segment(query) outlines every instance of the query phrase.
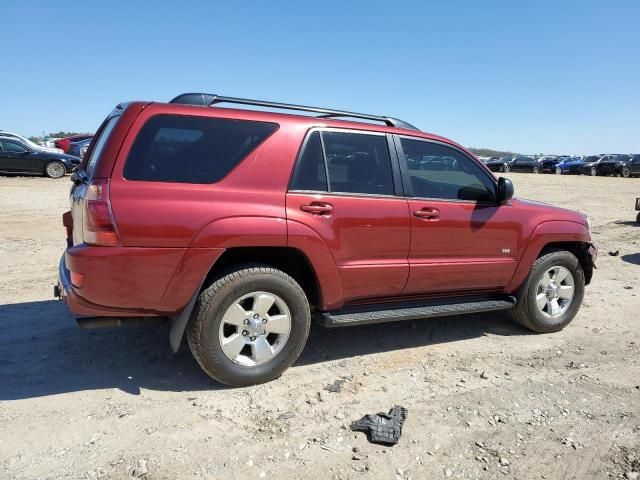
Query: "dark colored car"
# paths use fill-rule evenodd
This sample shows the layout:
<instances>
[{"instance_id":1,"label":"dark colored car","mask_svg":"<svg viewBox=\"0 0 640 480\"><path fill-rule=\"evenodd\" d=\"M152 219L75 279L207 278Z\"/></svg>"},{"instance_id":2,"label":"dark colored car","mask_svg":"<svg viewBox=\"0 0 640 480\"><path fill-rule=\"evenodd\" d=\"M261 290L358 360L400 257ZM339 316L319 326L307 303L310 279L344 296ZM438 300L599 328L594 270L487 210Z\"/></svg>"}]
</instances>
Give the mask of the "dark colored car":
<instances>
[{"instance_id":1,"label":"dark colored car","mask_svg":"<svg viewBox=\"0 0 640 480\"><path fill-rule=\"evenodd\" d=\"M618 154L612 154L606 155L595 165L597 175L607 176L608 175L617 175L620 171L619 166L630 159L630 155Z\"/></svg>"},{"instance_id":2,"label":"dark colored car","mask_svg":"<svg viewBox=\"0 0 640 480\"><path fill-rule=\"evenodd\" d=\"M603 154L605 155L598 156L596 160L589 162L583 162L581 166L581 174L595 176L599 175L599 163L615 159L615 155L609 154Z\"/></svg>"},{"instance_id":3,"label":"dark colored car","mask_svg":"<svg viewBox=\"0 0 640 480\"><path fill-rule=\"evenodd\" d=\"M506 157L502 157L498 159L491 159L484 164L493 172L508 172L508 165L513 161L515 157L508 156Z\"/></svg>"},{"instance_id":4,"label":"dark colored car","mask_svg":"<svg viewBox=\"0 0 640 480\"><path fill-rule=\"evenodd\" d=\"M537 174L541 172L541 167L538 161L531 157L522 156L518 156L511 162L507 165L505 171L521 172L530 173L535 173Z\"/></svg>"},{"instance_id":5,"label":"dark colored car","mask_svg":"<svg viewBox=\"0 0 640 480\"><path fill-rule=\"evenodd\" d=\"M48 152L43 150L32 148L23 142L14 138L4 137L0 137L0 172L5 173L19 173L42 174L51 178L60 178L71 171L80 164L80 159L75 157L59 153Z\"/></svg>"},{"instance_id":6,"label":"dark colored car","mask_svg":"<svg viewBox=\"0 0 640 480\"><path fill-rule=\"evenodd\" d=\"M82 134L80 135L76 135L56 140L54 143L56 147L62 149L64 153L68 153L70 147L72 143L81 141L90 138L94 135L86 134Z\"/></svg>"},{"instance_id":7,"label":"dark colored car","mask_svg":"<svg viewBox=\"0 0 640 480\"><path fill-rule=\"evenodd\" d=\"M241 387L278 378L299 356L307 340L312 314L325 326L336 327L507 309L526 328L545 333L561 330L576 316L592 274L596 253L591 241L588 219L578 212L514 198L511 180L496 177L466 149L452 141L422 132L401 119L207 94L183 94L168 103L132 102L117 106L101 126L76 174L70 196L71 210L63 215L67 244L54 293L66 301L82 326L154 324L161 319L171 320L170 343L176 351L185 333L194 356L205 372L222 383ZM252 105L255 109L219 108L219 104ZM276 110L308 112L305 116L272 112ZM425 157L433 168L420 168Z\"/></svg>"},{"instance_id":8,"label":"dark colored car","mask_svg":"<svg viewBox=\"0 0 640 480\"><path fill-rule=\"evenodd\" d=\"M627 178L629 177L640 176L640 154L626 155L627 158L617 163L615 167L615 174Z\"/></svg>"},{"instance_id":9,"label":"dark colored car","mask_svg":"<svg viewBox=\"0 0 640 480\"><path fill-rule=\"evenodd\" d=\"M75 157L81 158L81 154L82 148L89 145L92 139L92 137L91 137L79 141L70 143L70 145L67 153L70 155L77 156Z\"/></svg>"},{"instance_id":10,"label":"dark colored car","mask_svg":"<svg viewBox=\"0 0 640 480\"><path fill-rule=\"evenodd\" d=\"M558 163L555 168L555 174L583 174L583 166L590 164L598 160L600 156L593 155L595 156L587 156L582 158L576 159L570 159L564 160Z\"/></svg>"}]
</instances>

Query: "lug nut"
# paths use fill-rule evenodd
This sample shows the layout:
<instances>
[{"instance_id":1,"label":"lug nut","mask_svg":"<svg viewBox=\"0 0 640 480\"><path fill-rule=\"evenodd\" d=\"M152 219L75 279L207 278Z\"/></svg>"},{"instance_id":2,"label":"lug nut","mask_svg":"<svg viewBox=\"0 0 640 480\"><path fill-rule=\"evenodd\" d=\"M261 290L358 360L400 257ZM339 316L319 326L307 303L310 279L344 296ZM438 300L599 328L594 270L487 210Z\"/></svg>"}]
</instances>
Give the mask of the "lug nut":
<instances>
[{"instance_id":1,"label":"lug nut","mask_svg":"<svg viewBox=\"0 0 640 480\"><path fill-rule=\"evenodd\" d=\"M259 317L259 316L257 313L253 315L254 320L255 319L258 319Z\"/></svg>"},{"instance_id":2,"label":"lug nut","mask_svg":"<svg viewBox=\"0 0 640 480\"><path fill-rule=\"evenodd\" d=\"M255 341L257 339L255 338L257 337L254 336L250 337L250 339L251 341Z\"/></svg>"},{"instance_id":3,"label":"lug nut","mask_svg":"<svg viewBox=\"0 0 640 480\"><path fill-rule=\"evenodd\" d=\"M267 323L267 319L265 318L262 319L262 324L266 324Z\"/></svg>"},{"instance_id":4,"label":"lug nut","mask_svg":"<svg viewBox=\"0 0 640 480\"><path fill-rule=\"evenodd\" d=\"M249 319L244 319L243 323L246 325L250 324L249 323Z\"/></svg>"},{"instance_id":5,"label":"lug nut","mask_svg":"<svg viewBox=\"0 0 640 480\"><path fill-rule=\"evenodd\" d=\"M242 333L243 336L247 336L248 335L248 331L247 330L243 330Z\"/></svg>"},{"instance_id":6,"label":"lug nut","mask_svg":"<svg viewBox=\"0 0 640 480\"><path fill-rule=\"evenodd\" d=\"M262 333L262 335L266 335L266 330L263 330Z\"/></svg>"}]
</instances>

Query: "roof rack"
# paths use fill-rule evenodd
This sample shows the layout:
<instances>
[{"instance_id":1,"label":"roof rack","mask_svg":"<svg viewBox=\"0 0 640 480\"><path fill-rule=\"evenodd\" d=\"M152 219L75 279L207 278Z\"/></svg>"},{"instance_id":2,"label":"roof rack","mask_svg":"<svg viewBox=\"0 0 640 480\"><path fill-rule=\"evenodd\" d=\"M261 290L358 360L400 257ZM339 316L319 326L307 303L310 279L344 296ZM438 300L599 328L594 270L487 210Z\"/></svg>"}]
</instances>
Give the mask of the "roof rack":
<instances>
[{"instance_id":1,"label":"roof rack","mask_svg":"<svg viewBox=\"0 0 640 480\"><path fill-rule=\"evenodd\" d=\"M343 117L361 119L381 122L392 127L415 130L419 130L414 126L406 122L391 117L371 115L359 113L307 106L282 103L221 96L213 94L199 93L186 93L177 96L169 102L171 103L193 105L211 106L221 103L228 103L257 106L278 109L293 110L319 113L318 118L336 118Z\"/></svg>"}]
</instances>

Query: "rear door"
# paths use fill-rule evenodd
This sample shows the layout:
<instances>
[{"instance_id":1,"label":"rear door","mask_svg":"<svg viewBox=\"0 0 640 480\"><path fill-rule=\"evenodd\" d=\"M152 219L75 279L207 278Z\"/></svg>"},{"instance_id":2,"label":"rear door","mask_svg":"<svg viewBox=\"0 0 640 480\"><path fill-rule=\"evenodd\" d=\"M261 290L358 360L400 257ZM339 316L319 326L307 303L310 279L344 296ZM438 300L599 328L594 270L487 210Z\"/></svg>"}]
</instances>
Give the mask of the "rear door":
<instances>
[{"instance_id":1,"label":"rear door","mask_svg":"<svg viewBox=\"0 0 640 480\"><path fill-rule=\"evenodd\" d=\"M403 295L474 293L500 291L505 287L515 271L521 223L510 205L498 205L495 200L496 183L492 176L462 151L442 143L411 137L398 137L397 142L405 192L408 197L411 218L410 275ZM439 170L424 170L416 167L415 159L426 155L438 156L456 159L454 168Z\"/></svg>"},{"instance_id":2,"label":"rear door","mask_svg":"<svg viewBox=\"0 0 640 480\"><path fill-rule=\"evenodd\" d=\"M335 129L316 129L309 133L301 150L287 196L286 207L290 238L293 232L315 232L309 241L321 241L330 252L337 267L341 283L343 299L347 302L367 298L395 297L403 291L408 275L408 257L410 237L410 224L407 201L402 196L398 169L391 137L381 133Z\"/></svg>"}]
</instances>

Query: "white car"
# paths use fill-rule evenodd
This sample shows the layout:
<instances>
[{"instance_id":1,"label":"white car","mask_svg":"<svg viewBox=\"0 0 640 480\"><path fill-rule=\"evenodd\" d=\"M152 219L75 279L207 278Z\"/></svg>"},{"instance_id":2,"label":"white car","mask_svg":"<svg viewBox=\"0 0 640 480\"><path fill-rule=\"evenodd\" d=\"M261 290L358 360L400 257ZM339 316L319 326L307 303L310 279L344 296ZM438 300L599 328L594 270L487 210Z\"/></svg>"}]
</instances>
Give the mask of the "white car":
<instances>
[{"instance_id":1,"label":"white car","mask_svg":"<svg viewBox=\"0 0 640 480\"><path fill-rule=\"evenodd\" d=\"M15 138L20 140L30 147L34 149L39 150L56 153L65 153L61 149L42 146L32 141L21 135L10 132L0 130L0 136L2 137Z\"/></svg>"}]
</instances>

